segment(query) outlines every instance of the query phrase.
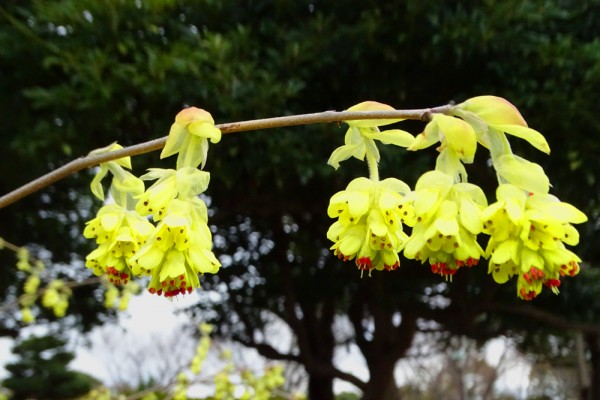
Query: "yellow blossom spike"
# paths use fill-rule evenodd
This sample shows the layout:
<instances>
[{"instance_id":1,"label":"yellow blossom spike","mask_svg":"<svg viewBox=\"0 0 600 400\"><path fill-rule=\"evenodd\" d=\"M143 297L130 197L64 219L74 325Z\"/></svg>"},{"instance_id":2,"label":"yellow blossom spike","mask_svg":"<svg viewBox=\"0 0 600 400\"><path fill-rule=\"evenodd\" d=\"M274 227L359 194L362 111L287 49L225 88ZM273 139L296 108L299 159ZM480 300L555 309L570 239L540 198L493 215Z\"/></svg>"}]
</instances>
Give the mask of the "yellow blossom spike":
<instances>
[{"instance_id":1,"label":"yellow blossom spike","mask_svg":"<svg viewBox=\"0 0 600 400\"><path fill-rule=\"evenodd\" d=\"M579 235L571 223L585 222L585 215L569 204L560 202L556 197L543 193L527 193L512 185L506 184L500 186L497 191L498 201L487 208L484 212L484 232L491 235L486 251L490 259L489 271L497 283L505 283L511 276L518 275L517 286L517 294L521 299L530 300L536 297L545 285L554 293L558 293L561 276L573 276L579 272L579 257L565 248L564 244L577 245Z\"/></svg>"},{"instance_id":2,"label":"yellow blossom spike","mask_svg":"<svg viewBox=\"0 0 600 400\"><path fill-rule=\"evenodd\" d=\"M430 171L422 176L417 183L413 199L415 217L413 231L404 248L404 254L407 258L430 262L432 272L439 274L448 278L455 274L460 267L476 265L484 253L475 238L483 230L482 211L487 204L481 189L472 184L462 183L454 184L452 177L439 171Z\"/></svg>"},{"instance_id":3,"label":"yellow blossom spike","mask_svg":"<svg viewBox=\"0 0 600 400\"><path fill-rule=\"evenodd\" d=\"M150 293L171 297L191 292L194 288L200 287L198 275L205 273L216 273L221 265L212 252L212 236L202 212L196 211L206 208L195 203L203 203L201 199L196 197L189 199L173 199L167 209L164 217L159 223L155 231L140 250L130 260L133 272L152 276L148 289Z\"/></svg>"},{"instance_id":4,"label":"yellow blossom spike","mask_svg":"<svg viewBox=\"0 0 600 400\"><path fill-rule=\"evenodd\" d=\"M395 179L387 179L383 181L373 181L366 178L358 178L349 183L346 190L335 194L331 199L328 211L329 216L338 220L332 224L328 231L327 236L334 243L331 248L338 257L344 261L355 260L357 267L363 271L382 270L395 270L399 265L398 253L408 237L402 230L403 221L414 214L410 205L403 203L403 196L409 189L405 183Z\"/></svg>"}]
</instances>

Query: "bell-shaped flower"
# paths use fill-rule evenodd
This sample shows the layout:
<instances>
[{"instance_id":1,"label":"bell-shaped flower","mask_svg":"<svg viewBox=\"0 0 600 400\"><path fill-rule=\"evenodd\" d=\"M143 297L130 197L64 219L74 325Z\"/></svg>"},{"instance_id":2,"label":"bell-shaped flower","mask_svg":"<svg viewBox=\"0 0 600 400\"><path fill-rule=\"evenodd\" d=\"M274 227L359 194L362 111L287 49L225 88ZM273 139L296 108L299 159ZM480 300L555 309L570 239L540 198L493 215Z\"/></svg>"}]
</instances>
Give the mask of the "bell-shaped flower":
<instances>
[{"instance_id":1,"label":"bell-shaped flower","mask_svg":"<svg viewBox=\"0 0 600 400\"><path fill-rule=\"evenodd\" d=\"M190 107L183 110L178 113L168 135L167 140L161 154L161 159L178 153L177 168L189 167L196 168L199 164L203 168L205 164L207 156L209 139L213 143L218 143L221 138L221 131L215 125L211 114L204 110L194 107Z\"/></svg>"},{"instance_id":2,"label":"bell-shaped flower","mask_svg":"<svg viewBox=\"0 0 600 400\"><path fill-rule=\"evenodd\" d=\"M562 202L552 195L541 193L527 193L514 185L504 184L497 189L497 201L484 210L484 232L491 236L485 253L490 257L488 270L497 283L506 283L513 275L518 275L517 294L522 299L531 300L541 292L543 286L549 287L554 293L558 293L560 278L566 275L573 276L579 272L580 257L565 248L565 244L576 245L579 240L579 234L572 224L586 222L587 216L570 204Z\"/></svg>"},{"instance_id":3,"label":"bell-shaped flower","mask_svg":"<svg viewBox=\"0 0 600 400\"><path fill-rule=\"evenodd\" d=\"M411 190L403 181L391 178L380 181L375 181L365 178L357 178L349 183L346 189L333 195L328 208L328 216L339 219L331 225L326 237L335 243L331 248L336 256L345 261L354 260L359 269L363 271L382 270L395 270L399 265L398 253L402 248L408 236L403 232L402 224L413 221L413 208L406 204L403 196Z\"/></svg>"},{"instance_id":4,"label":"bell-shaped flower","mask_svg":"<svg viewBox=\"0 0 600 400\"><path fill-rule=\"evenodd\" d=\"M327 162L336 169L339 168L339 163L351 157L354 157L363 161L368 153L374 160L378 162L380 158L379 152L375 143L375 139L385 144L391 144L402 147L408 147L413 143L414 137L408 132L398 129L393 129L384 131L380 131L378 127L394 123L403 119L371 119L367 120L353 120L345 121L349 126L345 136L345 144L334 151ZM349 108L347 111L394 111L394 108L388 105L372 101L366 101Z\"/></svg>"},{"instance_id":5,"label":"bell-shaped flower","mask_svg":"<svg viewBox=\"0 0 600 400\"><path fill-rule=\"evenodd\" d=\"M175 199L169 204L164 217L159 223L155 231L145 244L135 255L131 260L132 267L134 274L151 275L151 279L148 287L150 293L171 297L180 294L190 293L195 288L200 287L198 274L209 273L216 273L221 265L212 252L212 236L207 223L207 211L205 203L199 198L194 197L186 200Z\"/></svg>"},{"instance_id":6,"label":"bell-shaped flower","mask_svg":"<svg viewBox=\"0 0 600 400\"><path fill-rule=\"evenodd\" d=\"M159 221L165 217L166 210L171 202L176 198L183 199L189 199L203 192L207 189L211 175L207 172L191 168L182 168L177 170L152 168L148 170L149 172L141 177L143 180L155 180L157 181L140 196L135 208L138 213L144 216L151 215L155 221Z\"/></svg>"},{"instance_id":7,"label":"bell-shaped flower","mask_svg":"<svg viewBox=\"0 0 600 400\"><path fill-rule=\"evenodd\" d=\"M116 204L111 204L102 207L95 218L88 222L84 231L84 236L91 239L95 239L99 246L86 257L86 267L92 269L95 275L108 275L110 282L117 284L127 284L132 275L129 260L153 232L154 227L150 222L133 211L129 211Z\"/></svg>"},{"instance_id":8,"label":"bell-shaped flower","mask_svg":"<svg viewBox=\"0 0 600 400\"><path fill-rule=\"evenodd\" d=\"M404 255L408 258L430 263L432 272L448 277L454 275L460 267L476 265L483 254L483 250L477 242L477 236L483 228L482 211L487 204L485 196L478 186L467 183L454 183L453 177L439 171L431 171L424 174L418 181L414 191L409 196L414 209L415 220L412 233L404 248Z\"/></svg>"}]
</instances>

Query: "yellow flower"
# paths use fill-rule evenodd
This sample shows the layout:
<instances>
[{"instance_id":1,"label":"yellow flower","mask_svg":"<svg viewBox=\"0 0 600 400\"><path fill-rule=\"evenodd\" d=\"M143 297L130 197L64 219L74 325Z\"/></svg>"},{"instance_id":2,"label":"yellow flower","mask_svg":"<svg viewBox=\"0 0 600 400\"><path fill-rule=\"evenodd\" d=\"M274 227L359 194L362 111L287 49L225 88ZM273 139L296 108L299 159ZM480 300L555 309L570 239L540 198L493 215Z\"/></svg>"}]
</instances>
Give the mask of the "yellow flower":
<instances>
[{"instance_id":1,"label":"yellow flower","mask_svg":"<svg viewBox=\"0 0 600 400\"><path fill-rule=\"evenodd\" d=\"M423 132L417 136L414 142L407 150L419 150L430 146L438 142L442 144L440 150L447 148L456 153L459 159L466 163L472 163L473 161L477 145L477 141L475 133L472 127L460 119L454 117L441 114L434 114L431 121L427 124Z\"/></svg>"},{"instance_id":2,"label":"yellow flower","mask_svg":"<svg viewBox=\"0 0 600 400\"><path fill-rule=\"evenodd\" d=\"M517 294L522 299L531 300L541 292L543 285L548 287L557 294L561 276L575 276L579 271L580 257L565 248L565 244L576 245L579 240L579 234L571 224L586 222L587 216L570 204L562 202L552 195L527 193L514 185L504 184L497 189L497 202L489 206L483 213L485 222L483 231L491 236L485 252L490 258L488 271L497 283L506 283L513 275L518 275Z\"/></svg>"},{"instance_id":3,"label":"yellow flower","mask_svg":"<svg viewBox=\"0 0 600 400\"><path fill-rule=\"evenodd\" d=\"M144 216L151 215L155 221L160 221L165 215L166 210L171 202L176 198L183 199L189 199L203 192L207 189L210 178L210 174L191 167L189 168L182 168L177 170L152 168L148 170L149 172L141 177L143 180L155 180L157 181L142 194L141 194L135 208L138 213Z\"/></svg>"},{"instance_id":4,"label":"yellow flower","mask_svg":"<svg viewBox=\"0 0 600 400\"><path fill-rule=\"evenodd\" d=\"M409 196L414 207L415 221L412 234L405 245L404 254L407 258L419 260L423 263L428 260L431 265L432 272L448 277L454 275L459 267L476 265L483 254L483 250L476 241L477 235L481 232L483 225L481 213L487 202L482 191L478 186L467 183L454 183L453 177L439 171L431 171L426 173L418 180L415 191Z\"/></svg>"},{"instance_id":5,"label":"yellow flower","mask_svg":"<svg viewBox=\"0 0 600 400\"><path fill-rule=\"evenodd\" d=\"M161 158L165 158L174 154L179 153L177 164L177 169L185 167L191 167L196 168L200 163L203 169L206 161L208 149L208 139L213 143L219 142L221 138L221 131L215 127L214 121L210 113L204 110L194 107L190 107L179 112L176 117L174 123L171 128L164 148L161 153Z\"/></svg>"},{"instance_id":6,"label":"yellow flower","mask_svg":"<svg viewBox=\"0 0 600 400\"><path fill-rule=\"evenodd\" d=\"M131 260L133 272L137 275L143 274L152 276L148 288L150 293L171 297L180 294L190 293L195 288L200 287L198 274L209 273L216 273L220 267L220 263L211 251L212 245L212 236L207 223L207 211L206 206L200 198L193 198L186 200L174 199L167 208L166 214L144 246L139 250Z\"/></svg>"},{"instance_id":7,"label":"yellow flower","mask_svg":"<svg viewBox=\"0 0 600 400\"><path fill-rule=\"evenodd\" d=\"M152 233L154 227L150 222L133 211L129 211L116 204L111 204L102 207L95 218L87 223L84 233L85 238L95 239L99 246L86 257L86 267L91 269L97 275L107 274L111 283L126 285L132 274L129 260Z\"/></svg>"},{"instance_id":8,"label":"yellow flower","mask_svg":"<svg viewBox=\"0 0 600 400\"><path fill-rule=\"evenodd\" d=\"M410 221L413 216L412 206L406 205L403 196L410 191L409 187L401 181L393 178L389 178L382 181L375 181L365 178L358 178L349 183L346 189L333 195L328 208L328 216L339 219L331 225L326 236L335 243L331 248L337 256L345 261L356 259L356 264L362 271L381 270L395 270L399 265L398 254L407 238L402 229L402 223Z\"/></svg>"}]
</instances>

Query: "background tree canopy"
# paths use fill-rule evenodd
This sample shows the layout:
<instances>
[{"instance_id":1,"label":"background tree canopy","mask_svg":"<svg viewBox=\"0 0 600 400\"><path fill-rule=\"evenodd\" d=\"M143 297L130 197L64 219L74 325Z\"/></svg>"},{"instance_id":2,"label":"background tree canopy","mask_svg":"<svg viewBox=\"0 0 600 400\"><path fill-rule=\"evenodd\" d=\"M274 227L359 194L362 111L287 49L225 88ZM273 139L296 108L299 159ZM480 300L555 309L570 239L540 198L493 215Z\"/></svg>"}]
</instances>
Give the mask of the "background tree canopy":
<instances>
[{"instance_id":1,"label":"background tree canopy","mask_svg":"<svg viewBox=\"0 0 600 400\"><path fill-rule=\"evenodd\" d=\"M220 333L256 349L266 357L300 362L308 372L310 398L331 399L333 378L345 379L363 391L364 399L394 399L398 396L393 379L393 367L409 348L417 332L435 327L441 340L452 335L466 335L482 342L497 335L511 335L541 356L550 354L548 335L562 337L561 346L571 346L572 330L585 333L596 386L594 396L600 399L599 303L595 300L600 290L597 235L599 151L600 30L598 1L454 1L411 0L379 2L269 1L65 0L51 2L7 0L0 7L0 130L3 141L0 188L3 193L77 156L114 141L128 145L165 135L176 113L187 104L205 108L220 122L347 108L363 100L375 100L401 108L431 107L483 94L505 96L519 108L531 126L545 135L554 153L548 157L513 139L515 151L543 165L552 181L555 194L585 211L592 221L583 227L578 252L586 262L578 279L564 281L560 296L544 295L527 305L516 298L513 283L498 287L488 275L486 264L458 274L450 285L428 271L428 267L403 260L399 270L361 278L351 263L344 264L331 255L325 234L332 221L325 215L329 197L353 178L367 173L364 164L348 160L337 173L325 163L330 153L342 142L343 126L327 125L228 135L211 150L207 166L212 175L209 191L216 248L224 267L216 276L204 276L204 300L189 312L217 324ZM88 187L91 174L81 173L1 211L0 237L50 251L58 275L85 277L81 262L91 244L81 240L82 225L100 205L92 200ZM433 167L434 151L416 153L382 150L381 177L396 176L413 185L420 174ZM337 368L332 360L336 346L344 343L356 343L367 363L371 377L367 382ZM103 318L93 289L80 289L71 305L74 323L86 329ZM277 317L292 329L297 346L289 354L278 351L264 334L266 326ZM493 199L495 179L481 153L468 174ZM0 295L10 301L21 278L3 253L4 278L0 283ZM173 162L153 155L133 159L136 171ZM18 321L3 315L1 328L13 335L18 329ZM339 331L339 317L346 317L353 329ZM417 133L423 124L407 123L403 127Z\"/></svg>"}]
</instances>

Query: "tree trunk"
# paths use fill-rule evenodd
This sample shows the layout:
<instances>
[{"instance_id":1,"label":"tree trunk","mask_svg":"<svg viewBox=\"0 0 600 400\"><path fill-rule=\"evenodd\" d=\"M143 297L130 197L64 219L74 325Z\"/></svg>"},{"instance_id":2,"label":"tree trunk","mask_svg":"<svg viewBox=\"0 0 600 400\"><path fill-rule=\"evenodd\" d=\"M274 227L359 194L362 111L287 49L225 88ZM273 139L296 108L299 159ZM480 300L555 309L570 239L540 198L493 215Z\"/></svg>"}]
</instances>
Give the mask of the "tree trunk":
<instances>
[{"instance_id":1,"label":"tree trunk","mask_svg":"<svg viewBox=\"0 0 600 400\"><path fill-rule=\"evenodd\" d=\"M595 334L589 334L586 339L589 349L591 357L590 356L591 372L591 387L590 393L588 397L591 400L600 400L600 336Z\"/></svg>"},{"instance_id":2,"label":"tree trunk","mask_svg":"<svg viewBox=\"0 0 600 400\"><path fill-rule=\"evenodd\" d=\"M371 376L363 395L362 400L399 400L401 399L399 391L396 385L394 374L396 360L387 359L385 360L382 358L390 358L383 355L382 356L379 362L375 362L376 365L372 362L368 365Z\"/></svg>"},{"instance_id":3,"label":"tree trunk","mask_svg":"<svg viewBox=\"0 0 600 400\"><path fill-rule=\"evenodd\" d=\"M335 396L333 390L333 380L331 376L324 376L313 373L309 374L308 389L308 400L334 400Z\"/></svg>"}]
</instances>

